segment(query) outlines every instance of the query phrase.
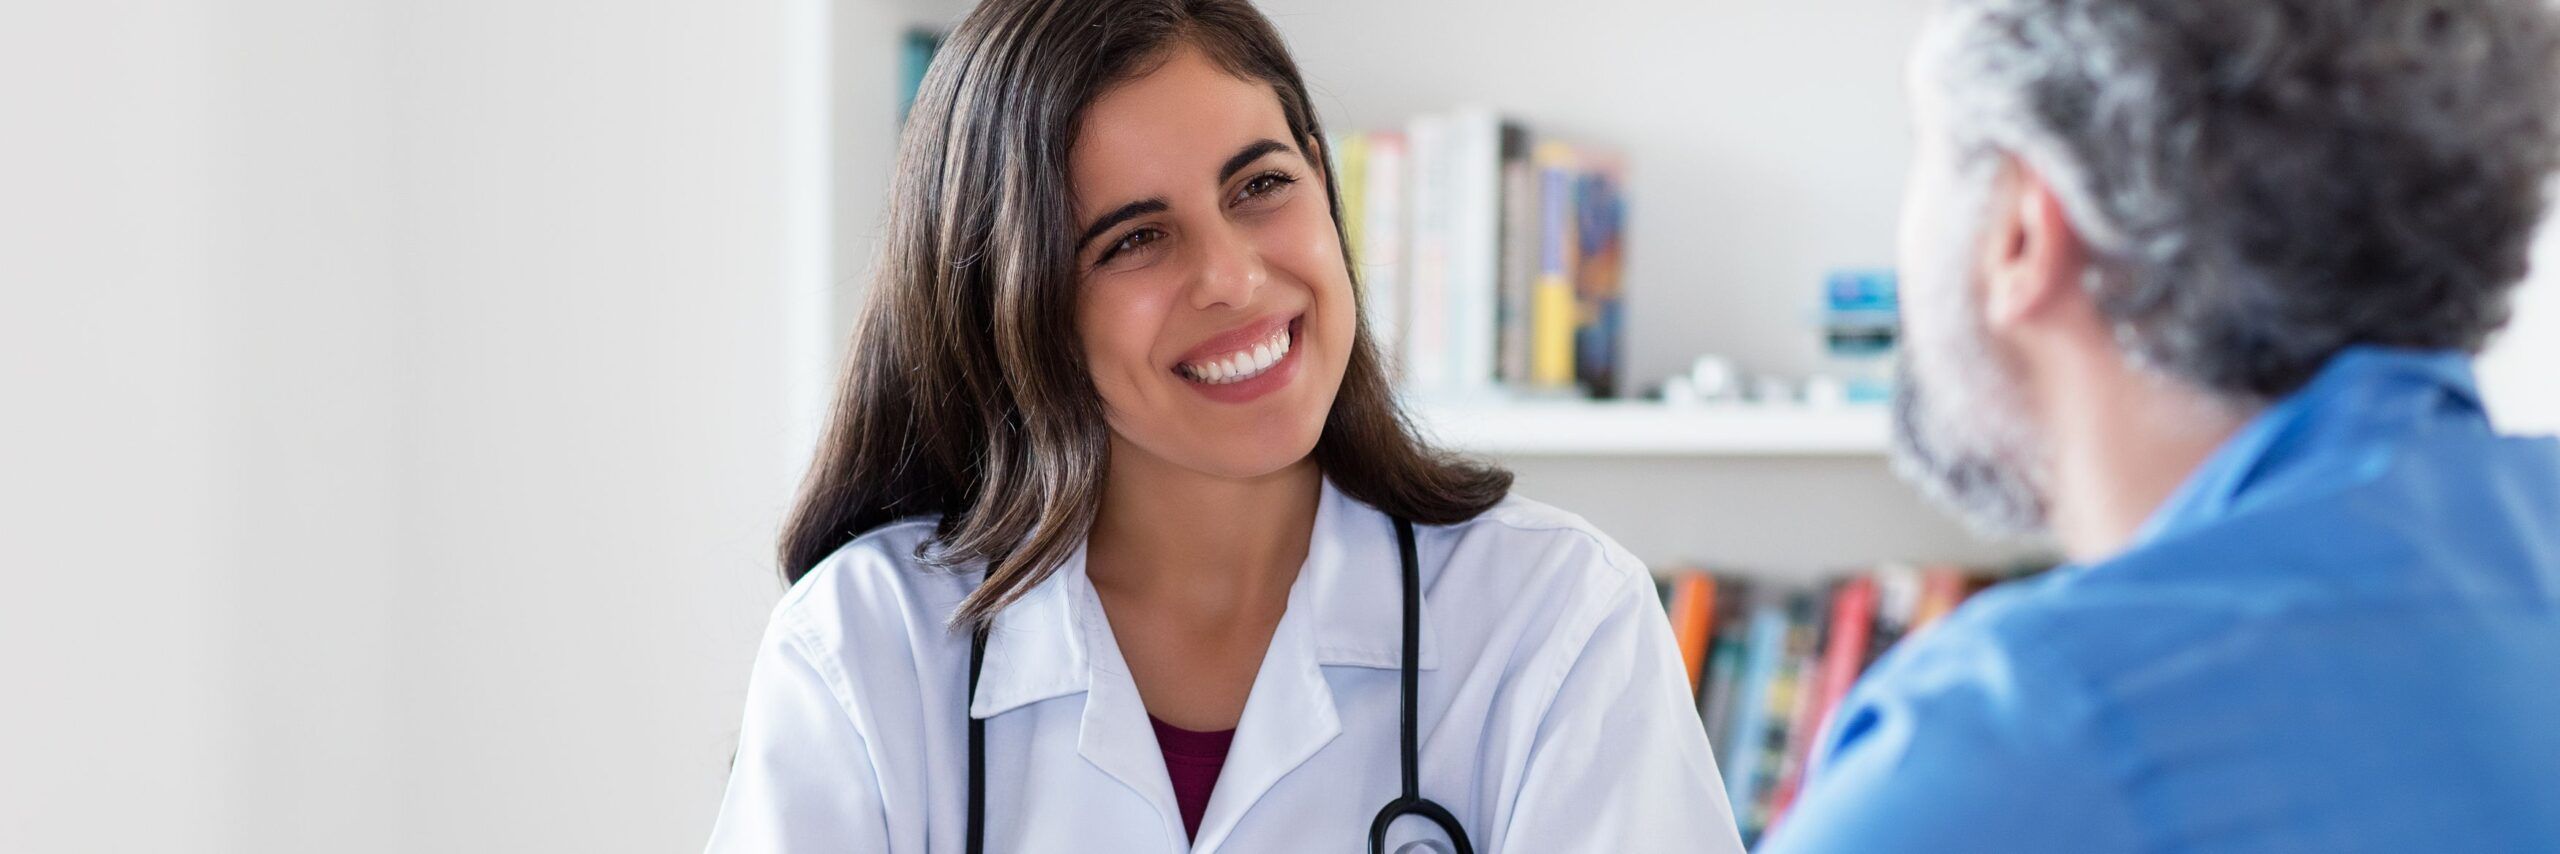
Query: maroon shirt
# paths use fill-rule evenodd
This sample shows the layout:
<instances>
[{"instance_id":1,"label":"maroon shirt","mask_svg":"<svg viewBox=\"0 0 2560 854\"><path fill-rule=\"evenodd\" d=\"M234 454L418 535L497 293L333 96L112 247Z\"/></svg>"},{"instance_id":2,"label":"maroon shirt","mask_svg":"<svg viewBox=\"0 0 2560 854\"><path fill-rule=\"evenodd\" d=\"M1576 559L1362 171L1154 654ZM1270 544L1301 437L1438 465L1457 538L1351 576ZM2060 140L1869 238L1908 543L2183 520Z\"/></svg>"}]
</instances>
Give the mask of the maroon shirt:
<instances>
[{"instance_id":1,"label":"maroon shirt","mask_svg":"<svg viewBox=\"0 0 2560 854\"><path fill-rule=\"evenodd\" d=\"M1195 839L1206 807L1227 755L1235 731L1197 732L1174 727L1150 715L1150 721L1164 758L1187 835Z\"/></svg>"}]
</instances>

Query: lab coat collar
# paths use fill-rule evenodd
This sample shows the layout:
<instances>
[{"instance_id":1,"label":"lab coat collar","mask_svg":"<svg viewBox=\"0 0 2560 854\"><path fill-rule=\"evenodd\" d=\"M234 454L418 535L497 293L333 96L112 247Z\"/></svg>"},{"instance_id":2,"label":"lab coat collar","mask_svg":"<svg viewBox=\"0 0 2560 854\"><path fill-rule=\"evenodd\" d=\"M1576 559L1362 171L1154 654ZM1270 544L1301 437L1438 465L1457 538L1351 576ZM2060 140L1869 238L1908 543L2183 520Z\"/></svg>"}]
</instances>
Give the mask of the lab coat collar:
<instances>
[{"instance_id":1,"label":"lab coat collar","mask_svg":"<svg viewBox=\"0 0 2560 854\"><path fill-rule=\"evenodd\" d=\"M2489 430L2469 356L2460 352L2356 346L2336 354L2307 385L2254 417L2218 449L2158 508L2134 538L2137 545L2194 529L2253 507L2319 487L2323 483L2371 474L2368 458L2398 438L2426 429Z\"/></svg>"},{"instance_id":2,"label":"lab coat collar","mask_svg":"<svg viewBox=\"0 0 2560 854\"><path fill-rule=\"evenodd\" d=\"M1315 628L1296 635L1314 665L1395 669L1401 667L1401 585L1399 545L1389 516L1339 491L1329 479L1324 482L1306 560L1291 590L1282 626L1303 622ZM1086 572L1086 548L1082 543L1054 573L997 614L990 630L980 684L969 709L973 717L985 718L1037 701L1091 690L1098 647L1111 646L1110 658L1118 660L1116 645ZM1438 664L1438 642L1426 607L1419 637L1418 670L1434 670ZM1271 674L1269 658L1284 652L1277 631L1262 675Z\"/></svg>"},{"instance_id":3,"label":"lab coat collar","mask_svg":"<svg viewBox=\"0 0 2560 854\"><path fill-rule=\"evenodd\" d=\"M1398 669L1402 646L1400 554L1391 518L1343 494L1328 481L1324 484L1306 560L1289 593L1288 606L1271 639L1193 848L1213 852L1269 788L1338 736L1343 726L1323 666ZM1078 750L1085 759L1156 806L1170 833L1183 833L1173 793L1145 709L1086 572L1086 549L1082 545L1058 571L996 617L989 636L981 682L971 704L972 717L987 718L1030 703L1085 691ZM1437 667L1437 639L1427 618L1421 626L1417 668Z\"/></svg>"}]
</instances>

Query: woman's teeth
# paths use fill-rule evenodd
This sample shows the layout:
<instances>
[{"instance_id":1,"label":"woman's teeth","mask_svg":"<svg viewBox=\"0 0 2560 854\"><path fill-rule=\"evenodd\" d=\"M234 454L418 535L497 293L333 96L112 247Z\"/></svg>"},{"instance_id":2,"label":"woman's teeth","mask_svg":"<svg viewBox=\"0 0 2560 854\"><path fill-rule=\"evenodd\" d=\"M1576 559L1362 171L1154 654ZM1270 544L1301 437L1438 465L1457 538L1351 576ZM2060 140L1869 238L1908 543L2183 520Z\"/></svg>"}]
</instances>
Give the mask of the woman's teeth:
<instances>
[{"instance_id":1,"label":"woman's teeth","mask_svg":"<svg viewBox=\"0 0 2560 854\"><path fill-rule=\"evenodd\" d=\"M1250 379L1265 372L1287 355L1292 343L1288 328L1284 326L1270 338L1251 347L1219 358L1182 364L1178 369L1186 377L1205 384L1227 384Z\"/></svg>"}]
</instances>

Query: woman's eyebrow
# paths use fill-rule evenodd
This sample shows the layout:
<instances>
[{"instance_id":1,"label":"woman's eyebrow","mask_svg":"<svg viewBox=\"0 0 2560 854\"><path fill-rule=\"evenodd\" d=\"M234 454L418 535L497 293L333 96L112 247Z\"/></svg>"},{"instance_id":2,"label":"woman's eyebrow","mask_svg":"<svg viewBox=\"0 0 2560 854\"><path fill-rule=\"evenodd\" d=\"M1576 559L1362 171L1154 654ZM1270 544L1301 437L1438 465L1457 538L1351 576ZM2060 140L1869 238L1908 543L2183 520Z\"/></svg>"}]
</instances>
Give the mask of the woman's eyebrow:
<instances>
[{"instance_id":1,"label":"woman's eyebrow","mask_svg":"<svg viewBox=\"0 0 2560 854\"><path fill-rule=\"evenodd\" d=\"M1096 220L1080 238L1077 243L1076 251L1081 253L1087 245L1104 232L1121 223L1134 218L1168 210L1168 205L1162 198L1151 198L1126 204Z\"/></svg>"},{"instance_id":2,"label":"woman's eyebrow","mask_svg":"<svg viewBox=\"0 0 2560 854\"><path fill-rule=\"evenodd\" d=\"M1247 145L1226 161L1219 173L1217 181L1223 183L1257 159L1272 152L1289 150L1289 146L1276 140L1260 139Z\"/></svg>"},{"instance_id":3,"label":"woman's eyebrow","mask_svg":"<svg viewBox=\"0 0 2560 854\"><path fill-rule=\"evenodd\" d=\"M1126 204L1097 219L1077 241L1077 251L1081 253L1090 242L1114 226L1133 218L1168 210L1169 206L1162 198L1150 198ZM1222 183L1261 157L1276 152L1289 150L1290 146L1274 140L1263 139L1247 144L1221 166L1217 180Z\"/></svg>"}]
</instances>

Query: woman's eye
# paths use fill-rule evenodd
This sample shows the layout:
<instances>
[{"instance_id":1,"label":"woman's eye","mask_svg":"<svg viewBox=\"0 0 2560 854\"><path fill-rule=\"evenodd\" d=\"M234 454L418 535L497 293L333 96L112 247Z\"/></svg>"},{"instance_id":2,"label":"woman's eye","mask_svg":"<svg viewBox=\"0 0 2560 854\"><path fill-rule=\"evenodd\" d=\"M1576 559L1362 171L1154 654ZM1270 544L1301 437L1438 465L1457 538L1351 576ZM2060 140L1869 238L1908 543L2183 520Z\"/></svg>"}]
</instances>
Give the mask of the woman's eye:
<instances>
[{"instance_id":1,"label":"woman's eye","mask_svg":"<svg viewBox=\"0 0 2560 854\"><path fill-rule=\"evenodd\" d=\"M1099 266L1109 263L1123 253L1138 250L1159 240L1163 235L1155 228L1143 228L1129 233L1110 246L1095 263Z\"/></svg>"},{"instance_id":2,"label":"woman's eye","mask_svg":"<svg viewBox=\"0 0 2560 854\"><path fill-rule=\"evenodd\" d=\"M1296 179L1279 172L1273 172L1260 175L1246 182L1239 191L1236 201L1240 202L1247 201L1272 194L1293 183Z\"/></svg>"}]
</instances>

